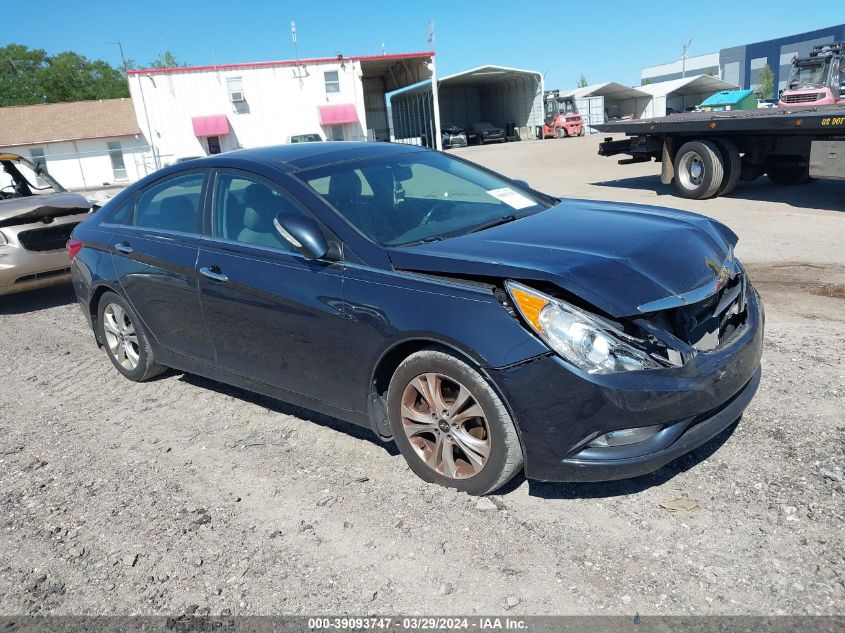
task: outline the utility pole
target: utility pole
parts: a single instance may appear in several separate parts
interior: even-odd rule
[[[119,39],[117,42],[111,42],[108,44],[116,45],[119,49],[122,62],[122,67],[125,74],[127,69],[126,62],[122,45],[122,43]]]
[[[157,150],[153,142],[152,130],[151,127],[143,90],[142,78],[139,74],[138,79],[138,84],[146,123],[148,139],[147,140],[153,155],[154,163],[157,170],[161,167]],[[110,44],[118,46],[120,52],[124,73],[129,83],[126,64],[122,43],[119,39],[117,42],[110,42]]]
[[[686,61],[688,57],[688,51],[693,41],[691,37],[688,42],[683,45],[682,68],[682,77],[685,77],[686,65]]]

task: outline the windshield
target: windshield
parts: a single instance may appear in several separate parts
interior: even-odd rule
[[[300,135],[292,136],[290,140],[291,143],[308,142],[319,142],[323,139],[316,133],[311,134],[304,134]]]
[[[5,199],[60,192],[65,191],[44,169],[19,156],[11,154],[0,154],[0,199]]]
[[[815,88],[822,87],[825,83],[825,70],[827,65],[824,60],[799,62],[793,67],[789,83],[789,87],[793,89],[810,88]]]
[[[481,169],[439,153],[421,151],[327,166],[302,172],[297,175],[335,208],[353,225],[374,242],[387,246],[397,246],[457,236],[502,218],[513,219],[544,210],[556,202],[554,198],[538,195]]]

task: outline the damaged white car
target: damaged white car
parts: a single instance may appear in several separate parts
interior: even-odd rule
[[[70,261],[64,248],[74,227],[89,216],[92,204],[80,194],[68,192],[42,168],[15,154],[0,154],[0,276],[0,295],[9,294],[64,283],[70,281]]]

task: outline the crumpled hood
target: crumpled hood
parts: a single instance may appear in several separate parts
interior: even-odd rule
[[[36,195],[0,201],[0,222],[16,218],[36,218],[54,215],[64,215],[69,211],[78,209],[80,213],[86,212],[93,206],[86,198],[79,194],[67,192],[60,193]]]
[[[658,309],[647,304],[696,291],[699,300],[718,289],[724,266],[732,267],[733,249],[738,237],[723,224],[696,214],[661,207],[571,199],[543,212],[493,228],[446,240],[409,247],[389,249],[389,255],[396,269],[433,273],[495,277],[526,281],[546,281],[574,294],[615,318]]]

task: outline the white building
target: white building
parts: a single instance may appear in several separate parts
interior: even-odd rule
[[[151,141],[159,164],[164,165],[186,157],[206,155],[235,149],[286,143],[294,135],[318,133],[327,140],[390,140],[385,93],[431,78],[434,73],[434,52],[389,55],[327,58],[141,70],[128,72],[131,95],[139,124]]]
[[[719,77],[721,73],[720,66],[720,53],[716,52],[694,56],[690,56],[671,62],[648,67],[641,70],[641,83],[644,85],[682,78],[704,75]]]
[[[45,166],[48,172],[66,188],[83,189],[95,189],[105,186],[126,184],[142,177],[155,169],[152,153],[137,123],[132,103],[128,98],[107,100],[21,106],[0,108],[0,152],[15,153]]]

